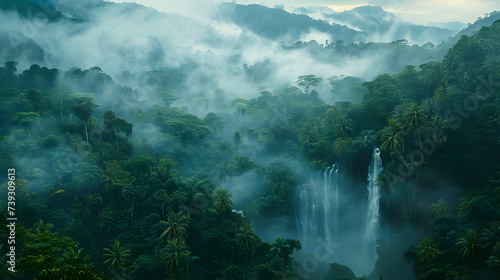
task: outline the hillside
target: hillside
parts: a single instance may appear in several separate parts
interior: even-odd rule
[[[273,24],[283,23],[285,36],[301,38],[311,25],[324,33],[358,36],[363,32],[281,10],[255,5],[220,4],[220,11],[229,11],[224,18],[202,18],[162,12],[136,4],[116,4],[96,0],[79,2],[78,10],[67,0],[51,6],[41,1],[0,6],[0,51],[0,169],[9,176],[0,176],[0,236],[7,241],[0,246],[0,279],[18,280],[41,279],[103,280],[122,279],[174,280],[274,280],[283,279],[402,280],[487,280],[500,277],[500,20],[459,37],[452,45],[412,44],[407,38],[384,42],[337,40],[321,42],[315,40],[282,42],[276,40],[278,30]],[[383,17],[388,26],[398,20],[379,7],[363,7],[351,10],[370,20]],[[60,19],[41,23],[29,13],[48,9],[62,15]],[[258,13],[264,16],[260,22],[250,16]],[[36,26],[35,32],[27,32],[25,26]]]

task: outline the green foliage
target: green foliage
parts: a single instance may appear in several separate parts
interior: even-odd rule
[[[426,238],[419,244],[417,248],[418,256],[419,260],[424,263],[430,263],[434,262],[436,258],[440,253],[437,248],[436,244],[434,243],[432,239],[428,238]]]
[[[437,203],[431,205],[431,215],[434,217],[440,215],[445,215],[449,213],[450,207],[445,204],[448,203],[441,198],[440,198]]]
[[[329,269],[323,278],[323,280],[355,280],[357,279],[354,273],[349,267],[335,263],[331,263]]]
[[[186,263],[189,253],[188,248],[185,243],[180,242],[176,241],[170,241],[163,250],[162,256],[165,260],[167,267],[170,272],[180,269],[180,267]]]
[[[237,235],[236,233],[235,238],[235,239],[238,244],[246,249],[250,249],[253,250],[254,246],[261,242],[260,241],[258,237],[255,233],[254,233],[249,224],[247,224],[239,228]]]
[[[497,169],[500,148],[499,43],[499,22],[470,36],[462,36],[442,60],[404,68],[400,73],[379,75],[370,81],[342,76],[328,78],[332,90],[319,93],[311,89],[320,85],[320,76],[299,75],[295,86],[262,90],[252,98],[229,100],[224,88],[215,90],[214,99],[186,90],[184,79],[188,67],[118,75],[122,81],[146,80],[151,75],[157,78],[154,91],[140,94],[155,94],[164,104],[151,106],[138,98],[138,90],[117,84],[98,67],[65,71],[33,65],[19,73],[16,62],[8,60],[0,70],[0,166],[5,170],[16,166],[16,201],[19,218],[30,231],[17,227],[19,275],[4,274],[0,277],[31,279],[112,279],[119,271],[144,279],[286,279],[292,277],[293,251],[302,248],[299,241],[280,237],[272,244],[262,242],[249,225],[250,220],[256,230],[272,217],[292,222],[287,225],[293,228],[298,186],[309,180],[310,174],[338,162],[343,177],[351,183],[343,191],[355,198],[365,197],[364,188],[368,162],[373,148],[381,147],[384,166],[382,199],[390,206],[381,210],[384,220],[393,229],[416,224],[379,243],[376,269],[370,278],[407,279],[412,264],[417,279],[497,279],[499,274],[500,243],[499,228],[500,176]],[[299,42],[292,46],[283,46],[283,52],[307,49],[315,56],[327,52],[356,54],[361,51],[385,49],[398,50],[400,58],[391,58],[390,64],[400,64],[410,56],[437,51],[441,46],[412,46],[401,43],[329,43],[321,47],[317,42]],[[269,72],[271,60],[244,66],[244,75],[251,81],[259,81],[273,74]],[[356,279],[348,268],[332,264],[324,279]],[[172,107],[176,98],[188,98],[192,112]],[[392,174],[401,174],[400,170],[409,171],[403,182],[389,182]],[[6,215],[0,215],[0,233],[6,233]],[[243,210],[244,216],[234,212],[231,192],[234,196],[234,207]],[[196,114],[210,110],[216,108],[201,120]],[[106,100],[109,95],[120,96],[109,105]],[[320,97],[341,102],[326,104]],[[7,188],[5,183],[0,192],[5,198]],[[96,268],[109,271],[104,276]],[[465,192],[460,203],[456,197]],[[351,210],[339,208],[340,214]]]
[[[314,75],[312,74],[308,74],[310,75],[303,75],[298,77],[297,80],[296,84],[304,88],[306,94],[309,94],[309,88],[312,86],[318,86],[319,82],[320,82],[320,78],[318,78]]]
[[[133,125],[118,117],[111,111],[107,111],[104,113],[103,130],[104,140],[110,142],[116,142],[116,135],[119,131],[123,133],[127,136],[130,136],[132,133]]]
[[[104,250],[106,253],[102,256],[107,259],[103,263],[109,265],[109,270],[113,269],[119,271],[125,266],[128,261],[128,259],[131,255],[131,251],[124,246],[121,246],[118,240],[115,240],[115,242],[111,244],[110,248],[105,248]]]
[[[465,259],[469,259],[473,263],[479,263],[483,256],[483,247],[480,243],[480,237],[478,233],[471,229],[467,231],[465,235],[458,239],[457,246],[459,246],[461,255]]]
[[[223,215],[231,213],[231,212],[233,208],[233,203],[231,199],[229,198],[232,196],[228,191],[224,189],[221,189],[216,192],[214,197],[213,204],[214,208],[218,213]]]
[[[293,250],[298,250],[302,249],[302,247],[299,240],[281,238],[277,238],[275,242],[275,243],[272,244],[270,249],[270,253],[275,255],[285,260],[285,263],[288,264],[294,259],[290,257],[292,256]]]
[[[167,227],[161,235],[160,238],[164,239],[168,241],[180,242],[184,242],[187,238],[186,227],[187,229],[188,225],[185,221],[185,217],[182,212],[175,213],[172,211],[168,214],[167,221],[160,221],[161,224]]]

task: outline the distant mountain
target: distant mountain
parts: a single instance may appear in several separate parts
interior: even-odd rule
[[[430,22],[426,25],[433,26],[434,26],[447,29],[454,31],[457,31],[462,30],[462,29],[467,27],[467,24],[462,22],[456,21],[454,22]]]
[[[53,5],[45,5],[48,3],[38,3],[37,1],[19,0],[14,1],[10,0],[0,0],[0,10],[8,12],[13,12],[18,13],[20,17],[25,18],[35,18],[46,21],[51,22],[55,22],[69,18],[62,14],[59,10],[55,9]]]
[[[479,18],[472,24],[463,29],[454,36],[451,41],[450,44],[454,44],[462,35],[471,35],[482,28],[484,26],[488,26],[492,25],[492,23],[500,19],[500,12],[498,11],[494,11],[483,18],[481,17]]]
[[[379,6],[361,6],[350,10],[339,13],[324,8],[320,10],[310,7],[299,9],[295,11],[305,14],[318,17],[318,12],[322,13],[322,18],[329,22],[347,26],[362,33],[365,41],[386,42],[391,42],[397,40],[405,39],[413,43],[421,45],[430,42],[437,44],[445,40],[456,32],[449,29],[432,26],[427,26],[417,25],[403,21],[391,13],[384,10]]]
[[[314,19],[306,15],[289,13],[283,9],[271,8],[255,4],[247,5],[243,5],[231,3],[222,3],[219,7],[219,13],[217,17],[224,21],[231,22],[246,30],[266,38],[280,40],[286,38],[290,41],[297,41],[303,36],[313,31],[318,31],[330,35],[332,40],[343,40],[349,42],[359,40],[361,33],[346,26],[338,24],[330,24],[326,21]]]
[[[393,14],[386,11],[381,7],[379,6],[372,6],[368,5],[366,6],[362,6],[354,8],[355,9],[345,11],[341,13],[339,13],[339,15],[356,16],[366,16],[378,18],[384,20],[393,20],[397,18],[393,15]]]
[[[25,37],[21,32],[15,32],[11,31],[0,28],[0,52],[4,61],[8,61],[10,60],[15,61],[24,58],[35,63],[43,61],[45,54],[44,49],[30,39]]]

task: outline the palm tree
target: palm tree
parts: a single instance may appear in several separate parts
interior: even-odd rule
[[[239,228],[238,232],[235,236],[236,241],[238,244],[246,249],[251,248],[249,249],[253,249],[255,245],[259,242],[259,240],[258,236],[254,233],[249,224],[247,224]]]
[[[443,63],[443,65],[445,69],[447,72],[452,72],[456,70],[454,69],[457,69],[459,63],[458,62],[458,58],[456,52],[450,49],[444,58]]]
[[[482,64],[481,68],[485,70],[487,74],[494,74],[500,67],[500,56],[492,54],[488,54],[484,62],[482,62]]]
[[[351,142],[352,139],[350,138],[345,139],[337,138],[333,144],[333,147],[334,151],[337,155],[341,155],[343,154],[349,149]]]
[[[179,279],[180,272],[186,265],[189,259],[190,255],[189,248],[184,242],[174,241],[168,241],[168,244],[163,248],[161,257],[166,264],[169,271],[175,273]]]
[[[54,225],[51,223],[44,223],[40,218],[39,222],[35,223],[35,229],[31,231],[37,236],[40,237],[46,237],[53,236],[53,234],[51,232],[52,229],[54,229]]]
[[[164,230],[160,237],[160,238],[165,239],[168,241],[185,241],[187,238],[187,234],[186,229],[189,225],[185,222],[185,218],[181,211],[176,214],[172,211],[168,214],[167,221],[160,221],[160,223],[167,226],[167,229]]]
[[[423,151],[422,144],[420,133],[420,127],[425,123],[426,119],[425,110],[420,106],[416,103],[414,103],[408,107],[405,111],[405,121],[416,128],[419,140],[420,148]],[[424,158],[422,153],[421,159],[423,163]]]
[[[435,98],[439,100],[442,100],[453,94],[454,90],[453,86],[450,83],[449,85],[447,80],[443,80],[445,81],[442,81],[437,85],[435,93]]]
[[[420,261],[426,263],[431,263],[435,260],[436,254],[437,256],[440,252],[438,250],[436,245],[431,238],[426,238],[417,246],[417,250],[418,256]]]
[[[64,249],[64,253],[63,255],[64,259],[77,259],[81,257],[82,252],[84,248],[81,248],[77,250],[73,247],[69,247],[66,251],[66,249]]]
[[[382,142],[381,147],[384,150],[391,152],[397,151],[401,148],[404,143],[404,137],[403,139],[404,134],[401,132],[396,130],[394,127],[389,126],[384,128],[381,132],[382,132],[381,137]]]
[[[70,246],[68,249],[63,249],[63,255],[57,259],[56,263],[60,264],[69,261],[75,261],[79,259],[83,258],[82,253],[82,252],[84,248],[77,249],[77,247]]]
[[[259,166],[256,163],[251,160],[250,159],[249,157],[245,156],[235,156],[234,161],[234,169],[235,173],[240,174],[245,172],[249,170],[255,169]]]
[[[445,120],[440,116],[436,116],[432,118],[427,127],[427,137],[429,138],[440,147],[441,147],[443,143],[447,140],[447,136],[443,129],[445,129],[449,127],[448,122]]]
[[[110,187],[117,186],[123,186],[127,185],[130,180],[130,173],[123,171],[121,167],[119,162],[116,160],[111,161],[105,162],[106,169],[104,171],[102,176],[100,177],[104,180],[104,184],[105,190],[109,190]]]
[[[276,166],[273,166],[268,172],[272,182],[274,188],[274,192],[278,194],[282,199],[288,199],[292,193],[291,188],[296,182],[297,178],[287,169]]]
[[[394,110],[392,113],[392,117],[395,122],[400,123],[404,123],[405,121],[405,116],[406,104],[401,104],[396,106],[395,106]]]
[[[480,238],[478,234],[472,229],[467,232],[466,235],[458,239],[457,246],[461,246],[460,252],[463,258],[469,258],[472,264],[479,262],[482,256],[482,246],[479,242]]]
[[[428,98],[423,100],[421,106],[425,114],[427,119],[431,118],[432,117],[438,113],[439,109],[439,103],[437,100],[430,98]]]
[[[229,198],[233,196],[225,189],[221,189],[216,192],[216,193],[214,197],[213,205],[215,210],[220,214],[226,214],[231,212],[232,211],[233,203],[231,199]]]
[[[233,174],[233,170],[232,165],[227,161],[225,161],[220,164],[217,165],[217,179],[225,182],[226,178],[230,178],[231,174]]]
[[[110,248],[105,248],[104,251],[108,252],[102,256],[107,257],[107,260],[103,263],[109,263],[109,268],[112,269],[119,271],[130,256],[130,250],[126,249],[126,247],[125,246],[121,246],[118,240],[115,240],[115,241],[111,246]]]
[[[353,130],[352,127],[352,120],[350,119],[346,119],[345,116],[339,116],[335,122],[334,127],[333,126],[334,133],[337,137],[341,137],[343,140],[347,139],[349,135],[347,134]]]
[[[405,166],[408,166],[401,154],[400,149],[403,146],[405,133],[403,130],[403,126],[399,123],[392,121],[394,120],[389,120],[389,125],[382,130],[381,139],[382,143],[381,145],[381,149],[388,151],[391,153],[395,151],[397,152]]]
[[[440,82],[443,78],[443,72],[441,68],[441,64],[437,64],[433,65],[426,69],[424,79],[425,84],[427,85],[430,93],[434,93],[436,87]]]
[[[469,68],[465,66],[463,66],[458,69],[459,71],[459,80],[461,83],[461,88],[466,91],[473,92],[479,84],[478,79],[477,79],[479,75],[478,71],[474,68]]]
[[[431,205],[431,213],[432,217],[435,217],[440,215],[444,215],[449,213],[450,207],[445,204],[448,203],[441,198],[440,198],[437,203]]]
[[[490,223],[487,228],[484,228],[482,234],[482,240],[484,243],[484,248],[493,248],[497,242],[500,242],[500,224],[499,220],[494,222]]]
[[[318,137],[315,131],[316,130],[312,128],[310,124],[307,124],[303,127],[305,128],[302,128],[299,140],[299,143],[303,145],[316,141]]]

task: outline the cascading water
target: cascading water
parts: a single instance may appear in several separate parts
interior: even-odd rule
[[[331,180],[335,187],[334,190],[334,208],[333,223],[334,221],[333,228],[333,233],[334,241],[337,241],[338,234],[339,232],[338,228],[339,228],[339,182],[338,171],[338,167],[335,163],[334,168],[330,172],[330,176]],[[334,172],[333,177],[332,179],[332,176],[332,172]]]
[[[315,243],[320,242],[319,238],[328,244],[335,241],[338,233],[338,211],[339,207],[338,188],[338,168],[336,163],[333,166],[326,169],[322,176],[318,175],[315,179],[311,179],[310,183],[302,186],[299,195],[300,205],[297,219],[297,226],[300,239],[304,247],[312,247]]]
[[[375,262],[377,257],[376,252],[376,247],[375,243],[377,238],[379,225],[379,202],[381,194],[380,193],[380,187],[377,182],[380,173],[383,171],[383,167],[379,149],[375,148],[373,151],[372,158],[368,172],[368,183],[367,187],[368,191],[368,197],[367,214],[364,242],[364,247],[368,256],[372,261],[373,265]]]
[[[339,169],[337,163],[327,169],[312,176],[310,182],[300,187],[299,199],[300,203],[296,213],[296,220],[298,237],[302,244],[305,263],[312,255],[318,261],[326,263],[336,262],[350,267],[359,276],[370,274],[373,270],[377,257],[375,244],[379,230],[379,204],[381,191],[377,181],[380,174],[383,170],[379,149],[374,149],[371,162],[368,169],[368,199],[360,199],[358,186],[347,180],[339,180]]]

